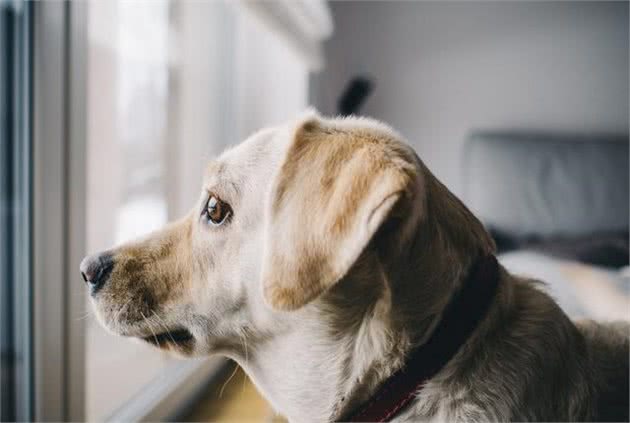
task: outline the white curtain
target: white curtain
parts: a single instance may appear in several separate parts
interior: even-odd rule
[[[246,13],[250,14],[269,29],[279,35],[290,48],[304,60],[309,70],[319,70],[325,65],[322,50],[322,42],[333,34],[333,24],[328,5],[324,0],[244,0],[238,4]]]

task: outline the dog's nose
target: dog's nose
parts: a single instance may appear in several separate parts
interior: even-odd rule
[[[95,294],[106,282],[113,267],[114,263],[111,254],[96,254],[84,258],[81,263],[80,266],[81,275],[90,288],[92,294]]]

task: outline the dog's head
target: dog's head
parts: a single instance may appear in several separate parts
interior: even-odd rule
[[[80,269],[90,289],[91,299],[101,324],[116,334],[138,338],[183,355],[198,355],[237,349],[242,337],[266,339],[304,329],[306,309],[311,311],[308,321],[338,316],[340,320],[327,323],[329,337],[335,337],[343,326],[356,324],[355,315],[365,312],[380,299],[393,295],[383,283],[399,264],[394,259],[405,260],[405,251],[433,248],[416,244],[432,237],[443,238],[439,232],[417,239],[416,229],[421,221],[429,219],[426,210],[437,185],[428,185],[425,179],[430,177],[411,149],[389,128],[376,122],[362,119],[326,120],[314,114],[305,119],[256,133],[242,144],[226,152],[208,166],[199,199],[187,216],[142,239],[84,259]],[[429,299],[438,291],[433,286],[426,295]],[[321,309],[337,310],[326,314]],[[433,205],[439,205],[434,194]]]

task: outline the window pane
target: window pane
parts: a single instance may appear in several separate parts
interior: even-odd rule
[[[210,158],[263,126],[275,124],[294,116],[306,106],[308,69],[274,32],[244,13],[242,4],[225,1],[182,2],[178,1],[94,1],[89,2],[88,122],[87,209],[87,248],[89,253],[99,252],[148,232],[188,212],[200,195],[203,170]],[[179,363],[149,346],[106,333],[92,316],[87,316],[87,420],[98,420],[108,417],[150,383],[159,386],[158,377],[163,377]]]
[[[87,247],[90,252],[101,251],[154,230],[166,223],[168,214],[165,175],[167,164],[165,150],[168,103],[168,57],[169,5],[165,0],[148,2],[91,2],[89,10],[90,38],[88,72],[88,162]],[[102,329],[95,319],[89,319],[87,326],[86,372],[87,382],[87,416],[88,420],[105,418],[169,365],[170,359],[154,348],[109,334]]]

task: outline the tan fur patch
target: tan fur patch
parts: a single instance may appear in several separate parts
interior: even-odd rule
[[[158,311],[170,302],[177,301],[184,292],[192,271],[190,251],[190,219],[186,219],[171,224],[140,241],[125,245],[115,250],[115,264],[108,282],[100,295],[103,299],[110,298],[114,302],[122,304],[126,303],[129,297],[133,301],[125,309],[125,313],[118,314],[118,318],[129,322],[141,320],[145,316],[150,316],[154,311]]]

